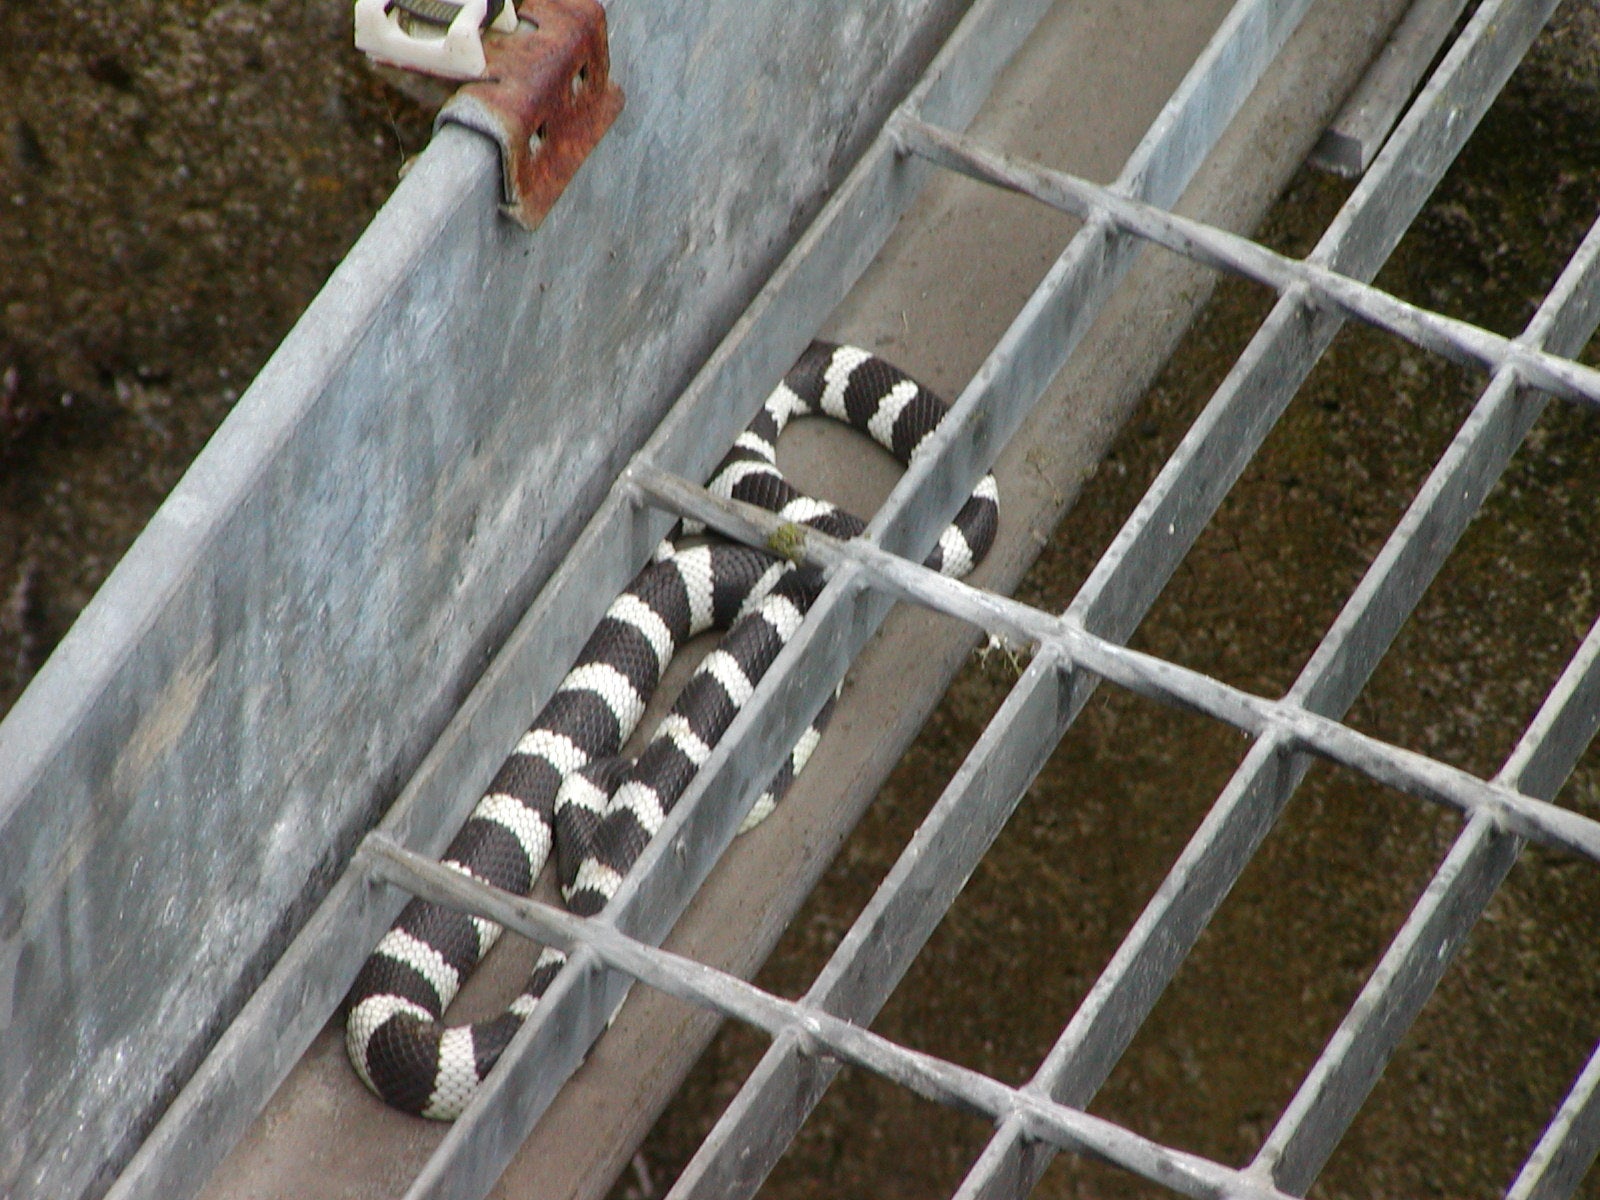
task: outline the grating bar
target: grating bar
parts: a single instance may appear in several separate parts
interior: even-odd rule
[[[1317,143],[1309,159],[1313,165],[1348,178],[1358,177],[1368,166],[1465,7],[1465,0],[1414,0],[1375,62]]]
[[[908,1048],[806,1004],[776,997],[741,979],[627,936],[605,921],[577,917],[559,908],[500,891],[376,835],[365,842],[359,854],[373,876],[426,899],[493,920],[538,941],[586,954],[663,992],[751,1024],[775,1037],[788,1036],[802,1042],[812,1054],[828,1056],[871,1070],[929,1099],[972,1113],[1023,1120],[1033,1134],[1063,1148],[1098,1157],[1182,1194],[1206,1200],[1291,1200],[1288,1196],[1238,1171],[1147,1139],[1109,1121],[997,1081],[981,1073]]]
[[[1521,790],[1536,795],[1555,796],[1600,726],[1600,620],[1592,627],[1502,771],[1500,776]]]
[[[1047,758],[1068,721],[1070,701],[1063,662],[1049,650],[1036,655],[1025,672],[1026,684],[1013,690],[805,996],[803,1005],[865,1027],[885,1002],[969,878]],[[749,1196],[760,1186],[842,1065],[812,1052],[802,1037],[786,1031],[780,1034],[669,1192],[669,1200],[697,1196]]]
[[[1413,305],[1377,288],[1312,261],[1295,260],[1235,234],[1114,193],[1087,180],[992,151],[972,139],[912,118],[900,117],[893,126],[903,146],[937,164],[1037,200],[1084,219],[1102,215],[1119,228],[1213,268],[1232,272],[1286,293],[1294,288],[1312,303],[1388,331],[1463,365],[1489,367],[1515,366],[1528,383],[1553,394],[1592,405],[1600,405],[1600,371],[1491,332],[1473,324]]]
[[[1293,286],[1275,307],[1067,610],[1087,627],[1108,636],[1127,637],[1148,608],[1342,323],[1335,314],[1306,304],[1303,291]],[[1452,48],[1408,115],[1307,259],[1357,279],[1371,279],[1398,242],[1558,1],[1519,5],[1512,0],[1486,0]]]
[[[1261,1174],[1270,1170],[1277,1185],[1297,1194],[1308,1186],[1379,1073],[1392,1047],[1431,991],[1453,952],[1515,859],[1521,840],[1497,828],[1492,810],[1479,809],[1443,867],[1353,1013],[1252,1169]],[[1600,627],[1599,623],[1523,739],[1502,777],[1513,787],[1537,772],[1543,790],[1553,794],[1600,723]],[[807,559],[834,568],[847,561],[866,566],[877,586],[1012,637],[1032,635],[1043,643],[1050,638],[1015,605],[861,545],[808,536],[803,550]],[[769,514],[715,498],[685,482],[649,472],[636,472],[635,481],[656,499],[731,536],[760,543],[785,527]],[[1568,277],[1587,275],[1587,265],[1579,260]],[[1138,683],[1125,678],[1118,681],[1139,691]],[[1315,1123],[1303,1121],[1305,1111],[1319,1118]],[[1071,650],[1058,640],[1055,649]]]
[[[1577,1187],[1600,1151],[1600,1047],[1597,1047],[1508,1193],[1507,1200],[1565,1200]]]
[[[1458,839],[1350,1011],[1262,1147],[1253,1166],[1270,1173],[1279,1186],[1296,1194],[1308,1189],[1389,1060],[1520,852],[1521,840],[1477,813]],[[1428,523],[1427,513],[1443,512],[1452,525],[1447,550],[1544,407],[1543,396],[1518,392],[1516,368],[1501,370],[1390,541],[1397,558],[1420,541],[1411,531]],[[1497,778],[1527,795],[1552,800],[1593,735],[1597,718],[1595,689],[1600,688],[1600,636],[1591,634]],[[1540,344],[1554,331],[1556,348],[1572,353],[1588,340],[1600,315],[1600,224],[1594,224],[1524,335],[1529,343]],[[1422,585],[1401,564],[1388,588],[1408,587],[1418,596]],[[1483,466],[1465,478],[1471,455]],[[1424,503],[1429,511],[1410,521]]]
[[[1293,1194],[1303,1195],[1320,1171],[1472,927],[1515,862],[1523,840],[1497,827],[1493,819],[1480,811],[1471,818],[1367,984],[1254,1160],[1251,1168]]]
[[[1104,217],[1093,217],[1068,244],[935,432],[920,446],[918,456],[865,530],[867,539],[916,561],[933,544],[930,536],[915,545],[910,536],[910,521],[935,514],[934,531],[952,518],[1048,381],[1056,375],[1143,248],[1136,238],[1117,233]],[[1121,175],[1123,185],[1155,204],[1174,205],[1196,170],[1309,7],[1309,0],[1240,0],[1129,159]],[[901,120],[931,119],[932,114],[910,103],[888,121],[885,134],[898,144],[896,127]]]

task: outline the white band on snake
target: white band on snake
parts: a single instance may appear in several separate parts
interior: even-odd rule
[[[554,847],[562,891],[572,912],[592,916],[606,904],[801,620],[820,588],[818,575],[762,551],[717,540],[688,547],[669,542],[610,608],[567,676],[500,770],[442,860],[477,879],[526,896]],[[565,960],[546,948],[522,994],[498,1017],[471,1025],[446,1026],[442,1016],[464,980],[500,935],[499,925],[414,899],[366,962],[348,998],[347,1049],[358,1074],[377,1095],[399,1109],[444,1121],[457,1117]],[[816,343],[809,347],[714,474],[711,491],[775,511],[788,520],[848,539],[864,528],[859,518],[795,491],[775,467],[775,442],[787,423],[797,416],[824,415],[853,425],[908,464],[946,411],[943,402],[885,361],[859,348]],[[994,479],[986,476],[943,536],[926,565],[950,575],[963,575],[989,550],[999,514]],[[637,761],[618,757],[674,653],[693,637],[712,629],[726,630],[721,642],[699,665]],[[764,818],[811,754],[832,701],[793,750],[744,824],[746,830]]]

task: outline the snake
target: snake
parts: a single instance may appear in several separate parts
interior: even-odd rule
[[[680,524],[603,616],[570,670],[507,758],[440,861],[502,890],[526,897],[553,854],[565,904],[575,915],[593,916],[604,907],[802,620],[824,584],[820,570]],[[460,987],[501,934],[494,922],[413,897],[361,968],[346,1001],[346,1049],[358,1076],[379,1098],[399,1110],[442,1121],[458,1117],[566,961],[559,951],[543,948],[520,995],[495,1017],[469,1024],[447,1025],[443,1015]],[[908,466],[948,411],[942,399],[884,359],[859,347],[815,341],[806,349],[712,475],[708,491],[773,511],[787,522],[844,539],[860,535],[865,522],[828,502],[806,496],[784,478],[776,463],[776,440],[792,419],[827,416],[866,434]],[[998,527],[998,493],[992,474],[979,483],[924,563],[946,575],[963,576],[989,551]],[[714,630],[723,635],[692,673],[636,760],[621,755],[673,655],[691,639]],[[833,705],[831,697],[787,756],[741,826],[742,833],[764,820],[810,757]]]

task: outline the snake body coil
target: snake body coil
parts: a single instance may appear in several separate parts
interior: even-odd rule
[[[496,776],[442,860],[479,879],[516,894],[529,894],[553,847],[565,902],[580,916],[602,909],[804,616],[822,583],[816,573],[761,551],[713,540],[693,547],[668,543],[609,609],[565,679]],[[472,1025],[446,1026],[441,1017],[464,980],[499,936],[499,925],[414,899],[366,962],[348,997],[347,1048],[358,1074],[377,1095],[400,1109],[445,1121],[459,1114],[565,961],[560,952],[544,949],[522,994],[498,1017]],[[944,403],[888,363],[859,348],[813,343],[739,439],[710,482],[711,491],[775,511],[786,520],[847,539],[863,529],[860,519],[796,491],[776,469],[774,444],[793,417],[824,414],[852,425],[908,463],[945,413]],[[686,641],[713,628],[726,631],[719,645],[702,661],[636,762],[618,758],[672,656]],[[954,576],[970,570],[992,544],[998,516],[994,480],[986,477],[942,537],[926,565]],[[786,760],[744,824],[748,829],[764,817],[810,756],[831,706],[831,700]]]

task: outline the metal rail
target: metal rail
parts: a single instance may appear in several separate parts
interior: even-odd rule
[[[1303,13],[1309,0],[1242,0],[1110,188],[1005,157],[958,133],[1044,7],[980,2],[784,266],[632,466],[523,623],[484,686],[517,679],[542,703],[607,598],[624,585],[675,516],[693,516],[724,535],[762,546],[793,532],[771,515],[712,497],[697,485],[787,362],[864,268],[933,165],[958,170],[1073,212],[1085,222],[862,537],[846,544],[813,534],[779,541],[827,570],[830,584],[604,914],[590,921],[489,888],[430,862],[447,829],[417,815],[417,798],[473,737],[470,703],[212,1060],[286,1053],[330,1012],[358,962],[348,928],[375,935],[409,892],[466,909],[572,952],[571,962],[411,1188],[411,1198],[483,1195],[636,979],[766,1030],[774,1044],[673,1189],[673,1197],[753,1195],[844,1061],[860,1065],[927,1097],[993,1118],[997,1131],[958,1191],[963,1197],[1024,1195],[1059,1148],[1097,1156],[1183,1195],[1280,1198],[1304,1195],[1527,839],[1600,861],[1600,823],[1550,802],[1600,723],[1600,622],[1591,630],[1502,770],[1488,780],[1354,730],[1341,720],[1551,395],[1600,405],[1600,374],[1572,360],[1600,321],[1600,223],[1591,231],[1522,335],[1512,340],[1399,300],[1369,285],[1555,6],[1555,0],[1485,0],[1311,256],[1298,262],[1169,210]],[[1464,831],[1253,1162],[1239,1170],[1164,1146],[1084,1111],[1298,785],[1314,755],[1340,763],[1381,784],[1463,813]],[[865,1031],[1100,680],[1234,726],[1255,739],[1243,762],[1031,1081],[1017,1089]],[[897,600],[934,608],[1035,652],[1030,665],[806,997],[794,1003],[655,947],[731,839],[762,784]],[[1354,318],[1491,373],[1481,398],[1291,689],[1267,699],[1124,645],[1346,318]],[[915,565],[1060,369],[1146,241],[1277,290],[1278,304],[1065,613],[1049,614]],[[1568,1196],[1600,1146],[1600,1050],[1596,1053],[1510,1190],[1516,1200]],[[187,1091],[156,1138],[168,1155],[215,1101],[243,1085],[221,1064]],[[116,1194],[156,1195],[170,1178],[171,1160],[152,1157]],[[339,969],[308,972],[313,956],[336,957]]]

